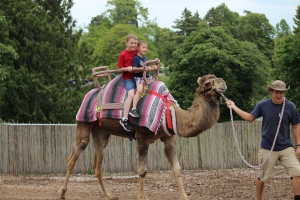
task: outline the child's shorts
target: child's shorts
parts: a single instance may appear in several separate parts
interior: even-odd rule
[[[136,85],[140,84],[144,84],[144,78],[142,77],[134,77],[136,84]],[[146,77],[147,81],[152,80],[153,80],[153,77],[151,76],[150,75],[147,79]]]
[[[286,170],[290,177],[296,177],[300,176],[300,165],[298,160],[296,156],[295,150],[293,147],[289,147],[285,149],[280,151],[273,151],[263,167],[259,168],[258,173],[258,178],[263,182],[268,183],[273,175],[273,169],[277,162],[278,160],[284,166]],[[259,163],[261,163],[265,160],[268,155],[270,151],[265,149],[260,148],[258,154],[258,159]]]
[[[136,89],[136,84],[134,79],[125,79],[127,80],[123,80],[123,82],[127,91],[129,91],[133,89]]]

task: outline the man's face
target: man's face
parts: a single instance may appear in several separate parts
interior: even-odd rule
[[[270,92],[272,96],[272,102],[275,104],[281,104],[283,102],[283,98],[285,94],[285,91],[270,90]]]

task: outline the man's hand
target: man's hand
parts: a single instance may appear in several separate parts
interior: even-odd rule
[[[297,146],[296,149],[296,156],[300,162],[300,146]]]
[[[298,124],[296,124],[292,126],[295,139],[295,143],[298,145],[294,148],[296,148],[296,153],[295,151],[297,159],[300,161],[300,146],[298,146],[300,143],[300,125]]]
[[[236,105],[235,104],[233,101],[229,100],[227,100],[226,103],[228,108],[234,109],[232,108]]]

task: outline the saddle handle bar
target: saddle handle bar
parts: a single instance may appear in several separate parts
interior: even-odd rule
[[[108,71],[109,71],[107,66],[102,66],[98,67],[94,67],[92,70],[93,75],[95,84],[101,89],[103,89],[105,85],[101,86],[98,81],[98,78],[103,77],[107,77],[109,83],[110,80],[111,82],[111,77]],[[102,73],[99,73],[100,72]]]
[[[155,70],[155,74],[154,79],[156,82],[158,79],[160,65],[160,61],[157,59],[153,60],[150,60],[143,63],[143,69],[144,69],[143,73],[143,77],[144,81],[147,86],[153,81],[151,80],[147,80],[146,75],[147,75],[147,71],[151,71]],[[148,66],[149,65],[151,66]]]
[[[109,82],[111,79],[110,73],[119,73],[126,72],[130,71],[126,68],[122,68],[111,70],[106,66],[100,66],[98,67],[94,67],[92,70],[92,76],[93,74],[95,84],[101,89],[105,88],[103,87],[105,86],[101,86],[98,81],[98,78],[103,77],[107,77]],[[156,71],[156,75],[154,78],[155,82],[158,78],[159,71],[160,65],[158,59],[154,59],[156,60],[151,60],[144,62],[142,67],[132,67],[132,72],[143,72],[143,76],[145,84],[148,85],[150,84],[152,80],[147,81],[146,74],[149,71]]]

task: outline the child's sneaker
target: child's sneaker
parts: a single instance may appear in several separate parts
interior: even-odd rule
[[[123,120],[121,119],[119,122],[123,127],[126,131],[132,131],[133,130],[131,125],[130,124],[130,123],[127,119]]]
[[[137,111],[137,109],[132,109],[131,111],[130,109],[129,115],[131,115],[133,117],[139,117],[139,115]]]

